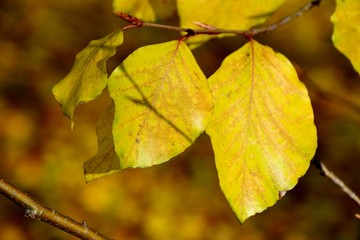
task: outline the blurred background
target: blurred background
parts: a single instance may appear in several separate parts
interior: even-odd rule
[[[240,225],[222,193],[219,187],[210,140],[206,135],[201,136],[194,145],[179,156],[164,164],[146,169],[128,169],[85,185],[82,167],[83,162],[95,154],[97,147],[95,128],[97,117],[110,101],[105,92],[99,99],[77,108],[74,131],[70,130],[70,122],[62,113],[50,89],[68,73],[74,62],[75,55],[94,39],[99,39],[125,24],[112,13],[112,1],[80,0],[76,1],[64,0],[41,1],[37,0],[1,0],[0,7],[0,176],[35,197],[48,206],[81,222],[85,220],[86,224],[112,239],[249,239],[253,240],[272,239],[296,240],[311,239],[360,239],[360,220],[353,217],[360,209],[332,183],[320,175],[318,170],[312,166],[296,187],[275,205],[264,212],[256,215]],[[321,6],[268,35],[256,36],[256,40],[271,47],[289,58],[297,68],[300,78],[308,88],[314,109],[319,141],[319,146],[316,157],[322,161],[356,192],[360,194],[360,79],[348,60],[334,48],[331,41],[332,25],[329,19],[336,5],[333,0],[324,0]],[[0,195],[0,239],[10,240],[63,239],[76,239],[70,235],[44,223],[25,218],[23,209]],[[206,76],[210,76],[226,56],[240,47],[245,41],[241,36],[213,40],[195,50],[194,54]],[[117,66],[127,55],[140,46],[177,39],[179,34],[155,29],[131,29],[125,33],[125,42],[119,49],[119,53],[109,61],[109,72]],[[268,22],[273,22],[307,2],[302,0],[288,0]],[[174,16],[164,22],[174,25],[178,25],[178,17]]]

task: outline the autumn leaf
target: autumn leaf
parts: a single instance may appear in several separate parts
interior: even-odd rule
[[[90,101],[94,99],[101,94],[107,83],[106,61],[115,54],[116,48],[122,44],[123,40],[123,36],[122,31],[118,30],[113,32],[102,39],[91,41],[87,47],[77,54],[73,68],[65,78],[53,87],[53,93],[57,101],[61,104],[64,114],[72,120],[76,106],[82,103]]]
[[[360,49],[359,45],[360,39],[360,25],[358,24],[360,21],[360,0],[349,0],[345,1],[341,0],[336,0],[336,9],[334,13],[331,18],[331,20],[334,24],[334,32],[332,38],[335,46],[344,54],[350,59],[352,64],[357,72],[360,73]]]
[[[292,189],[296,184],[299,178],[305,173],[314,154],[317,144],[316,129],[313,120],[313,112],[305,86],[300,82],[292,65],[283,55],[276,53],[270,48],[251,40],[251,41],[225,59],[221,66],[209,79],[209,84],[213,91],[214,101],[214,112],[206,131],[210,136],[215,155],[215,159],[219,177],[220,185],[228,201],[242,223],[249,217],[273,205],[285,191]]]
[[[177,41],[172,41],[165,43],[147,46],[140,48],[133,53],[114,71],[109,80],[109,92],[115,103],[115,114],[113,126],[113,133],[116,152],[120,160],[121,168],[132,167],[146,167],[164,162],[180,153],[193,143],[196,138],[203,132],[212,112],[212,99],[211,92],[205,77],[185,43]]]
[[[132,15],[144,21],[149,21],[153,22],[157,20],[165,19],[171,17],[175,13],[176,7],[176,2],[173,0],[135,0],[129,1],[117,0],[113,0],[113,9],[116,11],[124,12],[124,13]]]
[[[271,16],[271,14],[283,4],[284,0],[278,0],[270,1],[266,0],[248,1],[219,0],[207,1],[198,1],[178,0],[177,3],[178,11],[181,26],[185,28],[190,28],[194,26],[194,22],[198,22],[219,28],[230,29],[247,30],[254,26],[265,22],[267,18]],[[213,37],[224,37],[223,33],[222,35],[203,35],[194,37],[189,39],[189,43],[192,44],[198,45]]]
[[[112,126],[114,115],[115,107],[113,101],[110,106],[102,113],[97,123],[98,146],[98,150],[97,154],[85,162],[84,165],[85,180],[88,182],[99,178],[116,172],[120,170],[120,163],[119,159],[116,154],[113,139],[112,130]]]

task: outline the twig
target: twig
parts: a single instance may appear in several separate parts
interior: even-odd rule
[[[86,222],[80,223],[67,216],[63,215],[59,213],[54,210],[47,207],[26,193],[18,189],[0,177],[0,194],[4,195],[7,198],[16,203],[25,209],[25,217],[30,217],[30,218],[43,221],[51,225],[77,237],[81,239],[98,240],[107,240],[110,239],[102,235],[87,227]]]
[[[318,160],[314,159],[313,158],[312,162],[321,172],[322,176],[323,175],[331,181],[336,185],[350,198],[360,206],[360,200],[356,193],[351,190],[347,185],[325,166],[325,164]],[[356,217],[360,219],[360,214],[356,213],[355,216]]]
[[[248,31],[249,34],[253,36],[260,33],[268,33],[288,23],[295,18],[299,17],[303,14],[311,9],[315,6],[319,6],[322,0],[312,0],[311,2],[305,5],[298,10],[287,16],[281,19],[277,22],[268,26],[258,28],[254,28]]]
[[[209,28],[203,29],[197,29],[185,28],[167,25],[148,22],[145,22],[133,16],[123,13],[124,12],[113,11],[114,13],[122,19],[132,24],[132,25],[125,27],[125,29],[133,27],[152,27],[167,30],[177,31],[180,32],[185,32],[192,36],[194,35],[205,34],[212,35],[226,33],[239,34],[243,34],[247,31],[242,30],[224,29],[217,28],[207,29]]]
[[[249,36],[253,36],[260,33],[268,33],[288,23],[295,18],[300,16],[307,11],[320,4],[322,0],[313,0],[309,3],[308,3],[293,13],[281,19],[277,22],[268,26],[255,28],[249,30],[229,29],[225,29],[213,27],[214,26],[208,27],[207,26],[210,26],[204,23],[199,23],[195,22],[196,25],[205,27],[199,29],[185,28],[155,23],[145,22],[140,19],[135,17],[118,11],[113,12],[122,19],[132,24],[124,28],[125,29],[135,27],[151,27],[181,32],[186,32],[188,36],[192,36],[202,34],[212,35],[223,34],[233,34]]]

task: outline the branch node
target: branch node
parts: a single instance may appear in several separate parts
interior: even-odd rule
[[[192,29],[187,29],[185,32],[188,34],[185,36],[189,37],[197,35],[196,34],[196,32]]]
[[[37,217],[37,210],[33,209],[26,209],[25,212],[25,217],[33,219],[36,219]]]
[[[87,224],[85,220],[83,220],[81,224],[83,226],[86,228],[88,228]]]
[[[142,27],[144,24],[145,23],[141,20],[128,14],[121,12],[117,11],[113,11],[113,13],[114,13],[119,17],[124,20],[130,23],[134,26],[138,27]]]
[[[252,31],[250,30],[245,32],[244,31],[243,36],[249,40],[250,42],[253,38],[253,34],[254,35]]]
[[[319,6],[321,2],[321,0],[314,0],[311,2],[312,6]]]

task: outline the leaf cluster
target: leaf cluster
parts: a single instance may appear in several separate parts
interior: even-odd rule
[[[75,108],[78,104],[95,99],[106,87],[113,101],[99,119],[97,128],[98,136],[98,153],[84,164],[86,182],[131,167],[148,167],[168,161],[192,145],[199,135],[205,132],[210,136],[221,188],[232,208],[241,222],[272,205],[288,191],[294,187],[300,177],[304,175],[316,151],[317,139],[313,113],[306,87],[301,83],[291,62],[281,54],[251,38],[247,43],[225,58],[218,70],[208,78],[203,74],[187,43],[198,46],[210,38],[222,36],[198,35],[173,41],[141,47],[131,54],[108,76],[106,70],[106,61],[115,54],[116,50],[123,42],[124,30],[116,30],[100,40],[93,41],[77,55],[74,66],[68,75],[53,88],[54,95],[63,108],[63,112],[73,120]],[[199,21],[201,26],[209,27],[215,25],[220,28],[234,28],[246,30],[266,20],[269,15],[281,5],[284,1],[247,1],[245,7],[232,1],[223,1],[217,0],[205,8],[199,1],[177,1],[177,9],[182,27],[188,26],[191,21]],[[163,5],[142,1],[141,7],[132,4],[140,2],[134,1],[120,5],[118,1],[114,1],[114,9],[130,13],[144,20],[152,21],[172,15],[176,9],[174,1],[167,1]],[[341,32],[350,31],[344,19],[346,9],[360,9],[357,1],[337,1],[337,9],[332,18],[335,25],[333,40],[335,45],[349,57],[358,71],[358,54],[346,47],[348,43]],[[358,18],[360,10],[354,10],[351,18]],[[218,14],[215,19],[210,9],[217,9]],[[360,39],[356,28],[355,35],[352,39]],[[199,9],[195,13],[191,9]]]

